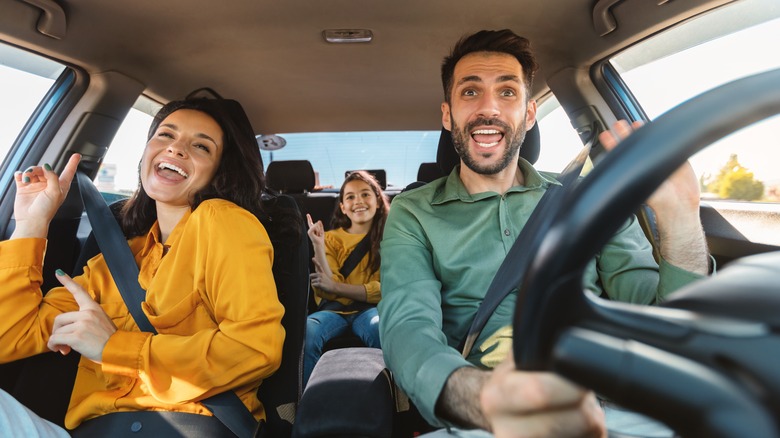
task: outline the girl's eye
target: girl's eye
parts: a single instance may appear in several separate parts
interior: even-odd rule
[[[167,132],[160,132],[159,131],[158,136],[161,137],[173,138],[173,135]]]
[[[210,150],[208,146],[201,144],[194,144],[194,147],[200,149],[204,150],[206,152],[210,152]]]

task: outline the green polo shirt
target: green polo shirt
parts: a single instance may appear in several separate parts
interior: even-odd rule
[[[381,248],[382,299],[379,303],[381,341],[385,359],[396,380],[429,423],[441,427],[449,425],[434,416],[435,404],[449,375],[459,367],[474,365],[490,369],[504,359],[511,348],[511,326],[517,293],[510,294],[491,317],[467,359],[462,358],[457,346],[465,336],[476,312],[495,274],[547,187],[558,182],[551,175],[538,172],[527,161],[520,159],[519,168],[525,178],[526,185],[512,187],[503,195],[493,192],[469,194],[460,179],[457,167],[450,175],[395,197],[385,227]],[[655,303],[679,287],[701,277],[662,261],[660,267],[653,259],[651,246],[635,219],[631,218],[589,265],[583,280],[584,287],[599,295],[604,291],[612,299],[641,304]]]

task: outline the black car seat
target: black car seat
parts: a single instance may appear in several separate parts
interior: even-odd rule
[[[417,181],[427,183],[439,178],[445,176],[445,175],[439,167],[436,162],[425,162],[420,164],[417,175]]]
[[[314,222],[321,220],[326,230],[329,230],[330,220],[337,202],[338,194],[331,192],[313,193],[315,188],[315,172],[309,160],[277,160],[268,164],[266,172],[267,182],[269,188],[292,197],[298,205],[303,216],[310,214]]]

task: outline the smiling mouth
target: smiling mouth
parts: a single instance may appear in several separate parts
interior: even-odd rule
[[[164,162],[162,162],[157,166],[158,170],[167,170],[175,172],[182,176],[182,177],[186,179],[190,176],[182,169],[172,164]]]
[[[360,213],[368,211],[368,209],[366,208],[358,208],[353,210],[353,213]]]
[[[472,139],[476,142],[478,146],[485,148],[493,147],[499,144],[504,137],[504,135],[501,131],[494,129],[479,129],[472,132],[471,135]]]

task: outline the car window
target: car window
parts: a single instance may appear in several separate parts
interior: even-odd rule
[[[105,156],[95,180],[96,185],[106,199],[110,201],[129,196],[134,192],[138,185],[139,178],[138,167],[147,139],[148,131],[155,113],[162,106],[142,94],[131,109],[118,130]]]
[[[565,111],[558,101],[554,96],[551,96],[538,105],[537,117],[540,133],[540,154],[535,166],[538,170],[560,173],[570,161],[574,159],[583,147],[583,143],[570,121]],[[581,173],[585,174],[592,166],[589,158]]]
[[[384,131],[380,132],[335,132],[278,134],[287,141],[283,148],[271,151],[260,151],[266,168],[273,160],[309,160],[318,176],[318,185],[325,187],[339,188],[344,179],[346,171],[365,169],[385,169],[389,189],[402,189],[410,183],[416,181],[420,163],[436,161],[436,154],[440,131]]]
[[[5,160],[11,148],[16,141],[23,128],[54,83],[64,70],[65,66],[37,55],[0,43],[0,121],[0,159]]]
[[[698,94],[739,78],[780,67],[780,19],[756,14],[749,8],[751,1],[733,6],[743,8],[736,21],[734,11],[719,10],[637,45],[610,60],[649,118],[653,119],[674,106]],[[690,159],[701,183],[702,198],[714,201],[780,203],[780,175],[777,171],[780,161],[780,150],[777,146],[777,134],[780,130],[780,117],[773,117],[739,131],[706,148]]]

